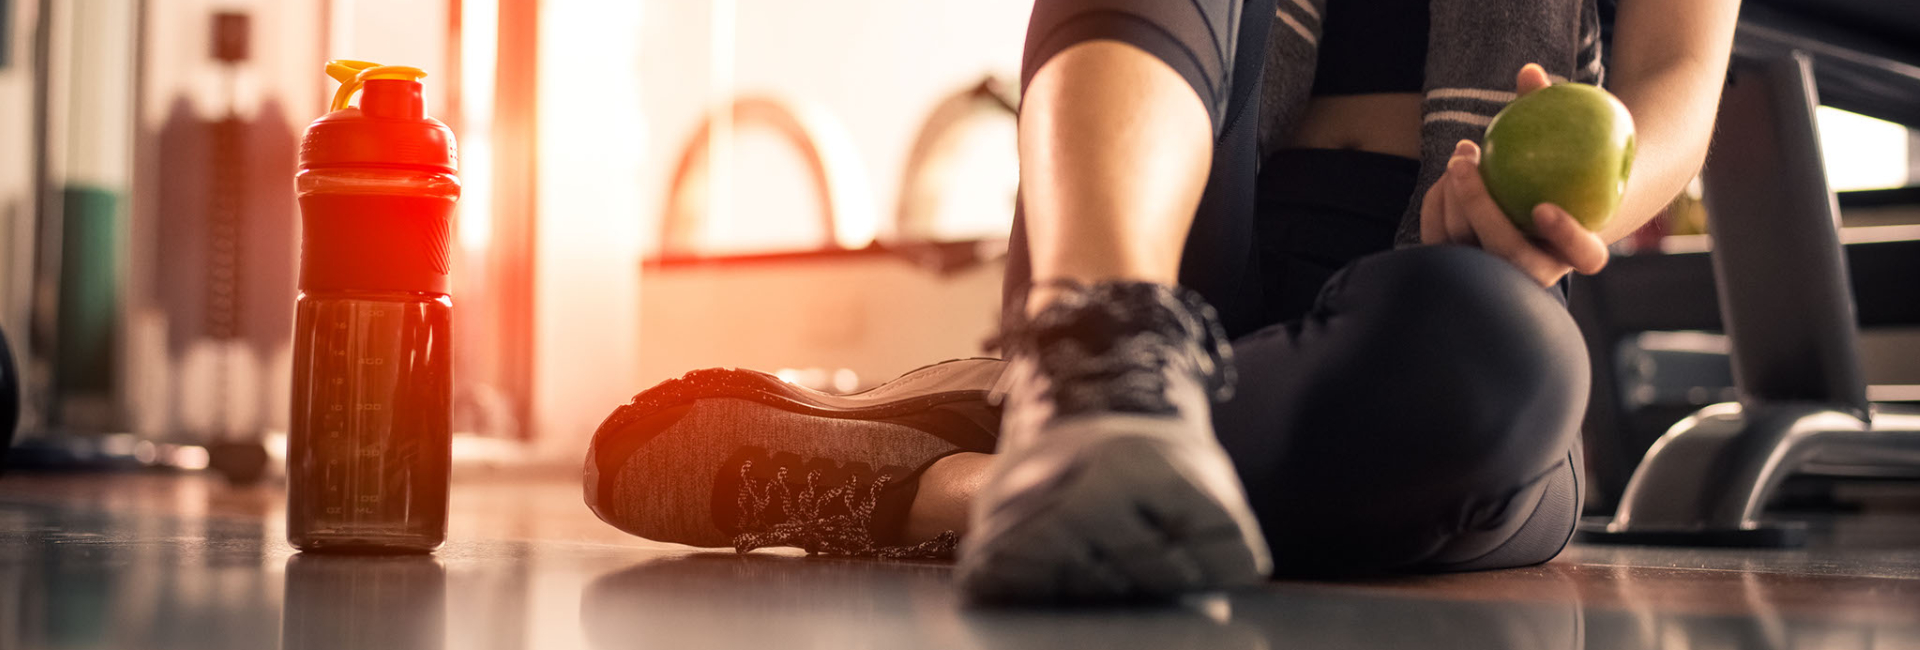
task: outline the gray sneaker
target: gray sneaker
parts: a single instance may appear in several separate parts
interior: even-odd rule
[[[791,385],[765,373],[730,369],[697,370],[642,392],[608,416],[592,439],[584,467],[584,496],[587,504],[605,523],[649,540],[703,547],[732,547],[741,552],[763,547],[798,547],[815,554],[890,557],[951,557],[954,534],[931,540],[900,540],[922,470],[953,452],[991,452],[999,413],[986,397],[1004,364],[994,359],[968,359],[926,366],[866,392],[833,396]]]
[[[961,542],[957,581],[965,596],[977,602],[1153,599],[1262,581],[1272,568],[1268,550],[1229,458],[1214,437],[1209,401],[1230,396],[1233,374],[1230,349],[1211,309],[1194,293],[1177,287],[1141,282],[1112,282],[1073,290],[1005,339],[1011,362],[1000,383],[1004,412],[994,470],[972,507],[968,535]]]

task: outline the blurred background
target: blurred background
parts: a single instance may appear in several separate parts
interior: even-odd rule
[[[752,366],[825,390],[853,391],[928,362],[974,355],[997,317],[999,266],[1015,193],[1014,92],[1028,2],[898,3],[861,0],[803,3],[740,0],[652,3],[575,0],[0,0],[0,324],[9,333],[27,385],[16,465],[206,465],[226,445],[284,445],[299,219],[291,191],[298,136],[334,92],[321,64],[339,57],[425,68],[428,110],[458,134],[463,185],[454,258],[457,453],[464,461],[576,463],[598,421],[639,389],[698,366]]]
[[[459,205],[453,276],[456,311],[456,456],[459,463],[576,465],[589,435],[605,414],[639,390],[695,367],[758,368],[825,391],[856,391],[928,362],[975,355],[996,321],[1000,273],[1016,186],[1015,128],[1018,65],[1030,0],[930,3],[869,0],[657,2],[560,0],[0,0],[0,315],[27,387],[14,465],[207,467],[235,449],[281,453],[287,422],[298,217],[290,190],[300,130],[323,112],[334,86],[321,64],[338,57],[425,68],[428,109],[458,134],[464,195]],[[1862,237],[1913,236],[1919,135],[1902,124],[1822,106],[1818,118],[1830,183],[1840,192],[1845,227],[1884,228]],[[1731,395],[1724,340],[1710,332],[1651,332],[1623,342],[1618,360],[1621,399],[1647,439],[1693,410]],[[1920,332],[1896,328],[1863,336],[1863,360],[1877,400],[1920,400]],[[1620,254],[1704,251],[1705,215],[1696,188],[1648,231],[1621,243]],[[1847,4],[1782,2],[1762,2],[1844,23]],[[238,451],[227,473],[243,480],[274,467]]]

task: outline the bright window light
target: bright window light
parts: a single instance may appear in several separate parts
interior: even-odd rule
[[[1910,178],[1909,133],[1903,125],[1820,105],[1816,112],[1825,166],[1831,188],[1835,191],[1846,191],[1901,188],[1907,185]]]
[[[482,253],[489,246],[493,230],[491,198],[493,175],[493,159],[490,137],[492,128],[498,45],[498,0],[462,0],[461,72],[461,95],[458,99],[466,131],[457,135],[460,152],[460,173],[463,183],[457,231],[461,243],[469,252]]]

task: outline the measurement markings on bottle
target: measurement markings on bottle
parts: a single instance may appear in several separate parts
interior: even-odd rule
[[[418,347],[435,345],[443,334],[428,318],[426,309],[370,299],[336,298],[314,305],[306,341],[310,369],[304,382],[309,400],[300,419],[304,433],[296,437],[312,451],[302,469],[314,487],[306,512],[311,513],[314,529],[336,537],[375,538],[401,534],[420,524],[422,513],[415,485],[422,480],[420,464],[435,460],[421,457],[423,444],[439,444],[440,430],[418,423],[413,410],[423,403],[434,409],[440,402],[421,402],[419,395],[434,395],[430,387],[443,380],[440,374],[421,374],[421,363],[438,362],[421,356]],[[426,477],[443,482],[444,470]]]

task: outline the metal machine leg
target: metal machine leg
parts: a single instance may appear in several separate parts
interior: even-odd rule
[[[1867,403],[1857,356],[1857,325],[1845,255],[1837,235],[1837,208],[1824,176],[1813,113],[1816,103],[1810,58],[1794,51],[1782,57],[1736,59],[1721,104],[1718,130],[1705,178],[1713,244],[1712,257],[1723,325],[1731,342],[1734,377],[1741,402],[1709,406],[1675,425],[1651,448],[1631,478],[1612,523],[1582,528],[1584,541],[1696,545],[1782,546],[1800,543],[1803,528],[1763,525],[1758,515],[1783,478],[1810,462],[1913,465],[1920,454],[1920,413]]]
[[[1746,407],[1731,402],[1708,407],[1679,423],[1655,443],[1629,483],[1612,523],[1584,531],[1589,541],[1724,546],[1796,546],[1803,538],[1803,528],[1762,524],[1758,517],[1773,491],[1792,472],[1810,461],[1855,466],[1882,464],[1911,465],[1920,454],[1920,411],[1876,407],[1869,422],[1818,404],[1775,404]]]

